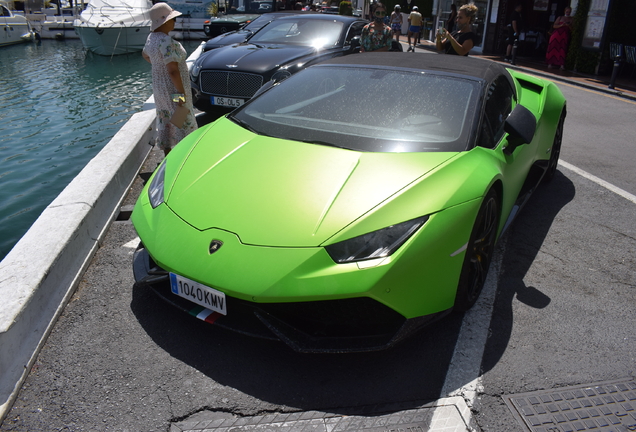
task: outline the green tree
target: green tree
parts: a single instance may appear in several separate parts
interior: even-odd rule
[[[339,15],[353,16],[353,13],[352,5],[351,1],[341,1],[339,4]]]

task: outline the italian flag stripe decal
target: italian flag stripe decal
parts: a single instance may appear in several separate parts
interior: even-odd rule
[[[194,316],[199,319],[212,324],[221,316],[221,314],[208,309],[201,306],[197,306],[192,309],[189,312],[190,315]]]

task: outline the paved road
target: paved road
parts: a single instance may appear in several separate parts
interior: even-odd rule
[[[636,203],[616,194],[591,180],[561,166],[553,184],[541,188],[512,227],[506,242],[489,337],[482,363],[484,394],[480,397],[477,420],[483,431],[517,430],[517,426],[502,400],[503,395],[632,377],[636,377],[636,319],[633,312],[636,308]],[[568,113],[561,159],[636,195],[636,164],[633,159],[636,103],[566,85],[559,84],[568,100]]]
[[[373,411],[373,407],[398,402],[402,409],[416,408],[447,393],[457,393],[474,403],[475,418],[483,431],[522,430],[500,396],[549,388],[636,376],[635,301],[636,204],[562,166],[553,183],[540,189],[500,244],[498,261],[489,286],[494,302],[486,314],[452,315],[388,352],[347,355],[304,355],[292,352],[282,343],[259,341],[224,331],[182,314],[165,304],[145,289],[134,288],[130,263],[136,243],[135,231],[128,221],[114,223],[73,298],[61,316],[0,430],[32,431],[49,430],[95,431],[100,430],[161,431],[203,412],[214,411],[220,416],[323,410],[338,414]],[[633,153],[625,138],[636,136],[633,103],[562,85],[570,103],[562,159],[635,194]],[[473,330],[477,345],[463,339],[467,327]],[[155,168],[160,157],[154,152],[145,171]],[[140,189],[137,183],[129,201]]]

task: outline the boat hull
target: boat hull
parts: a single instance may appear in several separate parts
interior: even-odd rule
[[[35,31],[39,34],[41,39],[78,39],[79,37],[74,28],[73,19],[67,19],[66,17],[56,16],[46,16],[42,14],[32,14],[26,18],[28,18],[32,28]]]
[[[26,18],[19,15],[14,15],[7,9],[2,6],[5,11],[2,12],[4,16],[0,16],[0,46],[10,45],[29,41],[33,40],[34,35]]]
[[[75,25],[75,31],[85,47],[96,54],[106,56],[123,54],[142,51],[150,31],[150,26],[119,26],[105,27],[82,25]]]
[[[33,30],[39,35],[40,39],[78,39],[79,37],[74,29],[74,21],[79,18],[79,9],[75,7],[69,7],[65,8],[57,9],[50,8],[25,14],[25,16],[29,22]]]

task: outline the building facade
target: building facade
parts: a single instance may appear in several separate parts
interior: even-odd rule
[[[457,0],[433,0],[431,23],[432,30],[446,22],[451,10],[451,4],[455,3],[458,8],[462,5],[471,2],[475,4],[479,10],[474,29],[481,41],[471,52],[488,55],[504,55],[506,50],[508,29],[513,12],[517,4],[521,4],[524,24],[524,40],[519,42],[518,56],[540,59],[544,59],[551,28],[557,17],[563,15],[565,7],[570,6],[573,10],[573,17],[579,5],[584,18],[577,31],[583,36],[583,40],[571,41],[570,50],[585,51],[587,67],[577,63],[570,66],[577,67],[583,71],[590,73],[589,63],[596,63],[595,73],[606,74],[611,68],[612,61],[609,57],[609,43],[620,44],[627,46],[636,46],[636,33],[632,29],[633,16],[636,16],[636,0]],[[436,32],[432,31],[427,35],[432,41]],[[626,69],[634,66],[626,65]]]

